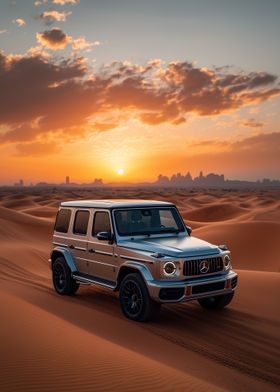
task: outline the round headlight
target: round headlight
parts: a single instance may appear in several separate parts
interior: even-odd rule
[[[224,265],[226,270],[228,270],[231,266],[231,260],[229,255],[225,255],[224,258]]]
[[[173,262],[166,262],[163,267],[164,271],[165,274],[168,275],[174,275],[176,272],[176,268],[177,268],[175,263]]]

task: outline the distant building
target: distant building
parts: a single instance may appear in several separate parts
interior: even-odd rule
[[[23,179],[20,179],[19,182],[14,184],[14,186],[21,187],[25,186],[24,185],[24,183]]]
[[[101,178],[96,178],[91,184],[91,185],[96,186],[101,186],[105,185],[103,183],[103,179]]]
[[[160,174],[158,177],[157,181],[155,182],[159,185],[164,186],[168,186],[170,185],[170,181],[168,177],[166,176],[164,176]]]
[[[70,177],[68,176],[66,176],[66,182],[65,180],[66,185],[69,185],[70,183]]]
[[[174,174],[169,178],[167,176],[159,175],[157,180],[155,184],[162,186],[173,186],[177,187],[198,186],[223,186],[225,183],[224,174],[220,175],[212,173],[207,174],[209,175],[204,176],[202,171],[200,171],[199,176],[194,179],[189,171],[185,176],[180,173]]]

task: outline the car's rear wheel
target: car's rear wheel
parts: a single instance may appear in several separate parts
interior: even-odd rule
[[[222,309],[229,304],[232,300],[234,296],[234,292],[231,293],[223,295],[215,296],[204,298],[198,299],[199,304],[204,308],[212,310],[213,309]]]
[[[64,258],[62,257],[57,257],[53,263],[52,270],[53,285],[57,293],[61,295],[71,295],[75,294],[79,287],[79,283],[78,283],[72,278],[70,269],[69,268]]]
[[[119,295],[121,308],[125,316],[131,320],[144,322],[155,318],[158,316],[160,309],[160,303],[153,301],[150,297],[146,286],[144,281],[140,274],[136,273],[132,273],[125,276],[121,283]]]

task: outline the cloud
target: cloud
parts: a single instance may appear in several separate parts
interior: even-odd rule
[[[202,140],[193,142],[188,144],[191,148],[202,147],[210,148],[215,147],[221,148],[228,147],[230,143],[224,140],[210,139],[206,139],[208,140]]]
[[[100,44],[100,42],[99,41],[95,41],[91,42],[87,41],[84,37],[80,37],[72,41],[72,49],[75,51],[81,50],[90,51],[95,46],[99,46]]]
[[[78,4],[79,2],[79,0],[52,0],[52,3],[57,5],[61,5],[61,6],[69,4],[72,5]]]
[[[242,121],[242,125],[246,127],[257,128],[262,128],[264,125],[265,124],[261,122],[257,122],[254,118],[252,118],[247,120],[243,122]]]
[[[0,53],[0,126],[5,127],[6,131],[0,135],[0,144],[8,143],[12,144],[49,141],[50,137],[59,144],[84,137],[92,132],[101,132],[126,122],[124,118],[125,114],[151,126],[166,123],[177,125],[186,121],[186,117],[190,114],[198,116],[217,116],[253,103],[257,100],[267,100],[280,93],[275,75],[262,73],[231,73],[197,67],[187,62],[165,63],[159,60],[142,65],[133,64],[128,62],[113,62],[94,71],[88,67],[85,57],[74,56],[58,58],[41,54],[39,45],[23,56],[13,56]],[[48,48],[57,49],[75,41],[59,29],[53,29],[39,34],[38,40]],[[256,128],[260,125],[253,119],[248,119],[247,124]],[[232,92],[232,86],[243,84],[242,90]],[[227,149],[233,146],[223,146]]]
[[[193,151],[193,145],[205,147],[201,150],[199,149],[190,156],[180,157],[177,164],[185,165],[191,169],[198,168],[202,165],[205,171],[221,172],[221,168],[225,167],[229,176],[235,176],[235,173],[250,173],[250,176],[257,178],[264,176],[269,172],[276,176],[279,176],[280,156],[280,132],[274,132],[270,133],[262,133],[232,142],[224,140],[217,141],[209,140],[201,141],[193,144],[189,144],[189,148]]]
[[[56,21],[61,22],[65,22],[68,16],[72,14],[72,12],[70,11],[68,12],[64,11],[60,12],[55,10],[48,10],[50,11],[45,11],[40,14],[39,17],[43,20],[46,25],[50,25],[54,23]]]
[[[187,112],[191,111],[201,115],[215,115],[236,109],[244,105],[259,102],[266,100],[275,95],[279,95],[280,89],[278,88],[265,90],[266,87],[276,82],[277,76],[262,72],[254,72],[247,74],[241,73],[231,74],[219,72],[205,68],[196,68],[193,64],[186,62],[174,62],[169,64],[168,69],[161,72],[161,78],[169,83],[178,86],[179,93],[178,100],[182,109]]]
[[[83,78],[86,74],[87,70],[84,64],[79,59],[66,61],[58,64],[53,63],[40,56],[31,56],[16,58],[4,55],[0,53],[0,125],[13,125],[12,129],[15,134],[20,134],[24,131],[23,127],[38,118],[41,118],[40,126],[46,123],[45,129],[51,130],[57,118],[57,128],[67,124],[73,125],[73,120],[72,115],[77,116],[79,121],[83,119],[84,111],[80,107],[76,100],[79,96],[82,104],[90,98],[93,100],[94,96],[93,92],[90,97],[85,85],[81,82],[76,81],[76,78]],[[87,115],[91,115],[91,110],[87,109]],[[64,109],[70,114],[66,117]],[[91,102],[90,107],[95,107]],[[54,85],[59,86],[54,89]],[[81,117],[78,116],[80,111]]]
[[[94,123],[94,130],[96,130],[100,132],[101,132],[113,129],[117,127],[118,125],[119,124],[107,123]]]
[[[208,147],[210,152],[212,150],[212,146],[219,148],[214,152],[220,154],[218,150],[222,147],[227,147],[227,153],[235,153],[233,154],[246,153],[252,151],[257,152],[261,152],[271,153],[272,150],[280,154],[280,132],[273,132],[271,133],[260,133],[240,140],[234,141],[209,139],[207,140],[202,140],[188,144],[189,147]],[[220,149],[220,153],[224,154],[224,151]]]
[[[51,58],[51,54],[50,56],[49,52],[44,51],[43,47],[41,45],[37,45],[39,46],[30,47],[27,52],[27,55],[32,57],[36,57],[41,56],[43,58]]]
[[[280,132],[273,132],[271,133],[262,133],[246,138],[242,140],[231,143],[231,149],[234,151],[241,151],[256,150],[269,153],[273,151],[277,152],[279,155],[280,149]],[[278,154],[277,158],[280,164],[279,156]]]
[[[17,155],[20,156],[30,156],[30,155],[34,156],[38,156],[54,154],[59,152],[60,151],[60,147],[54,142],[42,142],[44,143],[38,142],[30,142],[32,143],[18,144],[16,145],[17,151]]]
[[[17,24],[17,26],[22,27],[26,25],[26,24],[25,20],[21,18],[16,18],[18,19],[13,20],[13,23]]]
[[[35,7],[40,6],[47,3],[49,1],[47,0],[36,0],[34,3],[34,5],[37,6]]]
[[[258,173],[261,167],[263,170],[267,169],[275,173],[275,175],[279,176],[280,156],[280,132],[273,132],[275,133],[264,134],[260,134],[244,140],[233,143],[235,144],[232,147],[232,158],[239,160],[238,164],[241,168],[242,162],[244,168],[251,168]]]
[[[37,41],[44,46],[45,46],[50,49],[56,50],[63,49],[69,44],[72,42],[72,37],[63,32],[61,29],[57,28],[53,28],[53,29],[42,32],[36,34]]]

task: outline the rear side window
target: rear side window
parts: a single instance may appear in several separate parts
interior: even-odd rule
[[[76,212],[74,224],[73,233],[75,234],[82,235],[86,235],[87,231],[89,216],[89,211],[81,210],[80,210]]]
[[[66,233],[68,232],[69,224],[71,216],[71,210],[67,209],[60,209],[57,214],[55,226],[55,228],[54,230],[58,232]]]
[[[92,235],[95,236],[100,232],[110,232],[111,230],[110,218],[108,212],[101,211],[95,213],[94,218],[93,226]]]

